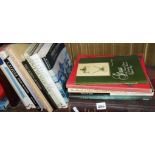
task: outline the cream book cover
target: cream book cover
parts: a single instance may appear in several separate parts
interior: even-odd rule
[[[77,76],[85,76],[83,77],[88,76],[96,76],[94,77],[99,76],[110,76],[110,70],[109,63],[83,63],[85,64],[80,64],[78,65]]]

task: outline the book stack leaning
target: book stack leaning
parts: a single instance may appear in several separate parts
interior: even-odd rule
[[[72,65],[70,58],[64,44],[60,43],[54,43],[52,44],[11,44],[5,45],[1,48],[0,53],[0,67],[3,72],[20,98],[26,109],[36,109],[39,111],[47,110],[45,111],[52,111],[56,109],[68,107],[69,97],[68,99],[68,94],[66,90],[66,82],[68,78],[71,71]]]
[[[76,60],[73,69],[69,78],[66,85],[68,89],[71,106],[72,111],[85,111],[85,109],[89,109],[91,111],[95,111],[106,110],[114,108],[125,107],[128,103],[131,109],[136,107],[136,103],[141,103],[146,104],[150,102],[154,94],[154,91],[149,78],[145,65],[144,60],[142,55],[122,56],[100,55],[96,56],[92,55],[79,55]]]

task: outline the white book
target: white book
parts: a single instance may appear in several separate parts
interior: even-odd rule
[[[152,96],[154,95],[154,91],[146,92],[133,92],[125,91],[127,92],[123,91],[117,91],[103,90],[97,89],[99,90],[91,89],[85,89],[81,88],[83,89],[77,88],[68,88],[68,92],[71,93],[76,93],[74,94],[79,93],[83,93],[83,95],[86,94],[90,94],[88,93],[93,94],[102,94],[100,95],[104,94],[108,94],[107,93],[113,96]]]
[[[14,89],[15,91],[18,95],[21,100],[26,108],[27,109],[35,108],[35,106],[26,93],[22,87],[12,73],[4,61],[0,58],[2,60],[0,60],[1,62],[0,67],[6,77]]]
[[[47,69],[44,63],[36,51],[32,54],[30,56],[30,51],[26,51],[25,53],[25,57],[27,61],[28,61],[32,68],[34,70],[37,75],[39,79],[42,83],[48,92],[50,96],[51,96],[58,108],[64,108],[68,106],[68,103],[66,103],[64,98],[63,98],[61,94],[51,77],[50,74]],[[40,49],[35,49],[38,50]]]

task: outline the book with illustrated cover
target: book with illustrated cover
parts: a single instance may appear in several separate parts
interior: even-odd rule
[[[69,93],[80,93],[78,92],[87,93],[105,93],[113,91],[131,92],[137,92],[148,93],[153,94],[154,93],[149,79],[145,65],[144,60],[142,56],[138,56],[138,61],[139,61],[144,75],[143,79],[145,79],[145,83],[128,84],[124,83],[117,83],[119,84],[111,83],[107,82],[109,83],[89,84],[78,84],[76,83],[77,77],[77,72],[80,60],[83,59],[90,59],[90,60],[98,58],[103,58],[107,59],[112,58],[114,57],[111,55],[79,55],[76,60],[73,68],[69,78],[66,85],[68,89]],[[96,77],[94,77],[92,78],[96,80]],[[87,78],[89,78],[88,76]],[[100,76],[99,78],[101,78]],[[142,83],[142,80],[141,81]]]
[[[120,56],[106,57],[86,58],[81,58],[79,62],[76,77],[76,84],[109,84],[107,83],[113,84],[117,84],[121,83],[121,84],[125,83],[126,84],[130,84],[147,83],[147,79],[141,66],[139,59],[139,57],[135,55],[131,56]]]

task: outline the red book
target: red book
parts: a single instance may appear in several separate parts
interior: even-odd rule
[[[1,100],[5,97],[5,93],[3,88],[1,84],[0,85],[0,100]]]
[[[150,82],[145,65],[144,60],[142,55],[137,55],[139,56],[139,60],[144,73],[146,77],[148,82],[143,84],[134,84],[130,85],[126,84],[85,84],[77,85],[76,82],[76,76],[79,62],[81,58],[89,58],[108,57],[114,57],[111,55],[93,55],[79,55],[76,60],[72,71],[66,85],[67,88],[77,89],[75,88],[81,89],[85,89],[102,90],[116,91],[131,92],[135,92],[150,93],[152,90],[152,86],[151,88]]]

